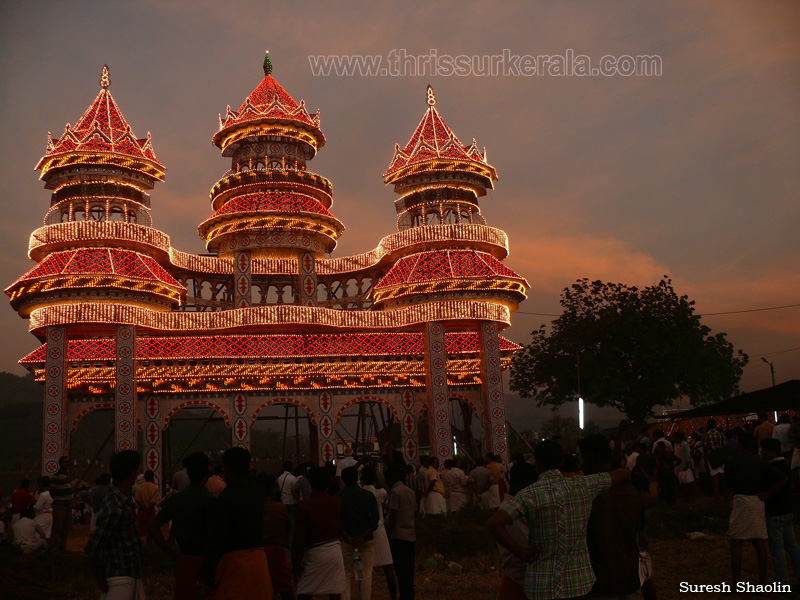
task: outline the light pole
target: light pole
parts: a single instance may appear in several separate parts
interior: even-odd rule
[[[774,364],[766,359],[763,355],[761,358],[763,362],[765,362],[770,368],[772,380],[772,386],[775,387],[775,375]],[[777,411],[774,411],[774,417],[776,424],[778,420],[778,416]]]

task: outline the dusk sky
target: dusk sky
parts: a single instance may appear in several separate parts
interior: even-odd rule
[[[393,191],[381,182],[396,142],[405,145],[426,109],[425,87],[433,85],[440,114],[465,145],[475,137],[500,175],[494,191],[480,201],[487,223],[509,233],[511,252],[506,264],[529,280],[532,292],[504,335],[524,344],[532,331],[560,312],[559,293],[578,277],[645,286],[669,274],[677,291],[694,299],[705,323],[751,356],[741,386],[745,392],[770,385],[770,373],[761,356],[774,362],[777,382],[800,378],[800,6],[797,2],[578,2],[280,3],[252,2],[6,2],[0,3],[0,168],[3,174],[0,275],[4,288],[34,265],[26,256],[29,233],[41,225],[50,197],[33,168],[45,150],[47,132],[60,137],[66,122],[74,124],[98,93],[102,65],[110,66],[111,92],[139,139],[151,132],[156,156],[167,168],[166,180],[151,192],[154,226],[172,236],[172,246],[187,252],[205,252],[196,226],[211,213],[207,192],[230,165],[210,142],[228,103],[236,109],[261,80],[264,50],[270,49],[276,79],[312,112],[319,108],[326,145],[308,167],[334,182],[333,213],[347,226],[333,257],[369,251],[396,229]],[[309,55],[370,55],[388,58],[393,50],[413,55],[549,55],[582,54],[597,62],[605,55],[659,56],[663,67],[661,76],[452,75],[396,76],[314,76]],[[7,302],[0,315],[4,346],[0,370],[24,373],[16,361],[39,344]],[[709,314],[787,306],[794,307],[733,314]]]

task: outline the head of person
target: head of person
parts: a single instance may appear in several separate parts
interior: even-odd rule
[[[313,491],[318,492],[323,492],[327,490],[331,481],[331,475],[329,470],[324,467],[313,467],[309,473],[309,482]]]
[[[663,438],[665,435],[663,430],[659,429],[654,429],[652,433],[653,437],[657,440]]]
[[[28,507],[21,510],[19,514],[20,514],[20,518],[25,518],[33,520],[35,517],[35,513],[34,509]]]
[[[276,478],[272,474],[263,472],[258,474],[257,479],[261,484],[265,493],[265,499],[271,499],[271,494],[274,487],[276,487]]]
[[[585,474],[592,474],[610,470],[611,466],[612,451],[610,442],[606,436],[598,433],[590,435],[579,441],[579,445],[582,455]]]
[[[495,458],[493,454],[494,453],[487,452],[485,455],[485,464],[488,465],[493,462],[494,462]]]
[[[775,438],[767,438],[761,441],[762,456],[767,460],[772,460],[782,455],[781,450],[781,445],[779,440]]]
[[[70,460],[68,456],[61,456],[59,459],[59,468],[61,471],[68,472],[70,468]]]
[[[790,422],[790,416],[788,413],[784,413],[780,415],[779,420],[779,424],[789,424]]]
[[[291,472],[293,468],[293,463],[290,461],[285,461],[283,464],[282,472],[287,472],[291,473]]]
[[[562,454],[562,464],[560,470],[564,473],[574,473],[578,471],[578,461],[576,456],[572,454]]]
[[[474,459],[475,465],[477,467],[483,467],[484,465],[484,459],[481,457],[479,456]]]
[[[99,485],[103,485],[108,486],[111,482],[111,474],[109,473],[102,473],[98,478],[99,483],[97,484]]]
[[[223,474],[223,468],[221,463],[216,463],[213,469],[213,473],[216,475],[222,476]]]
[[[461,468],[462,462],[460,457],[455,457],[452,461],[452,468]]]
[[[390,487],[396,483],[405,483],[407,471],[406,466],[401,463],[394,462],[389,468],[386,473],[386,477],[387,485]],[[412,469],[413,471],[413,465],[408,465]]]
[[[30,482],[29,478],[22,478],[20,482],[20,487],[21,489],[25,489],[27,490],[30,486]]]
[[[110,469],[111,477],[117,487],[124,485],[132,485],[138,475],[141,459],[138,453],[132,450],[124,450],[119,452],[112,457],[109,465]]]
[[[207,477],[209,469],[209,460],[206,454],[201,452],[196,452],[189,455],[184,462],[189,480],[193,483],[202,482]]]
[[[38,484],[40,488],[49,488],[51,484],[51,480],[49,476],[41,476],[38,480]]]
[[[448,470],[454,467],[454,463],[452,459],[446,459],[444,462],[444,470]]]
[[[757,423],[761,423],[767,420],[767,416],[766,412],[758,412],[757,415]]]
[[[514,463],[509,472],[509,492],[514,495],[518,494],[520,491],[536,482],[538,476],[535,466],[523,460]]]
[[[536,467],[538,473],[543,473],[549,470],[560,469],[563,459],[563,450],[561,446],[557,441],[551,440],[545,440],[536,445],[534,452],[534,459]]]
[[[352,448],[352,447],[349,446],[345,448],[344,452],[344,456],[347,457],[352,457],[354,456],[354,452]]]
[[[431,457],[427,455],[421,455],[419,461],[420,459],[420,463],[421,467],[428,467],[430,463]]]
[[[682,431],[678,430],[673,433],[673,438],[679,443],[683,442],[686,438],[685,434]]]
[[[428,467],[434,469],[438,469],[440,464],[439,461],[438,457],[434,456],[433,456],[429,458]]]
[[[717,428],[717,424],[715,419],[709,419],[706,426],[706,430],[709,431],[713,430]]]
[[[364,468],[361,473],[361,478],[364,485],[374,485],[376,477],[376,467],[371,465]]]
[[[342,470],[341,476],[344,483],[346,487],[353,487],[358,485],[358,469],[356,466],[352,466],[346,468]]]
[[[240,447],[233,447],[226,450],[223,454],[222,461],[224,474],[226,479],[237,478],[241,479],[247,477],[249,471],[251,460],[251,454],[247,449]]]
[[[151,470],[146,470],[144,474],[144,478],[146,482],[154,482],[155,478],[155,473]]]

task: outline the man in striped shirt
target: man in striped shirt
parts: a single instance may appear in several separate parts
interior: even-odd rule
[[[65,551],[71,523],[71,509],[73,497],[73,490],[69,474],[70,468],[70,460],[68,456],[61,456],[59,460],[59,469],[51,479],[51,495],[53,499],[53,522],[51,536],[51,549],[57,551]]]

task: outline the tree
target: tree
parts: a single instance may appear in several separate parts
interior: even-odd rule
[[[735,395],[748,356],[740,350],[735,350],[723,333],[712,334],[694,312],[694,302],[676,293],[669,278],[664,277],[658,284],[640,289],[623,285],[582,279],[563,291],[561,302],[563,314],[553,321],[549,334],[545,325],[532,333],[532,341],[514,357],[512,365],[511,389],[536,400],[538,405],[558,406],[581,395],[586,402],[599,406],[614,406],[634,422],[645,421],[656,405],[671,405],[675,399],[685,396],[695,405],[710,403]]]
[[[548,439],[554,436],[561,436],[563,446],[570,449],[575,448],[577,441],[581,436],[586,436],[599,432],[599,427],[593,420],[588,420],[585,424],[583,432],[580,430],[578,418],[574,417],[563,417],[558,415],[554,415],[542,424],[541,433],[542,438]]]

